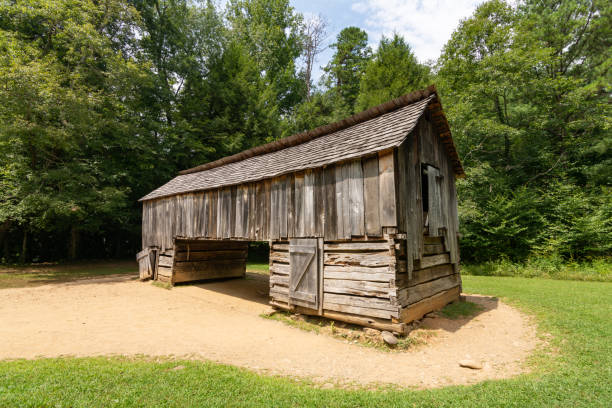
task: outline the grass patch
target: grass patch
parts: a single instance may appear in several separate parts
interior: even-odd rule
[[[462,274],[466,275],[487,276],[522,277],[531,278],[535,277],[562,280],[596,281],[605,282],[612,282],[612,259],[599,259],[581,262],[568,262],[559,258],[533,257],[522,263],[518,263],[507,260],[502,260],[487,262],[479,264],[466,264],[462,265]]]
[[[114,262],[102,261],[100,262],[88,262],[65,264],[36,264],[20,266],[0,266],[0,289],[34,286],[56,283],[61,283],[80,279],[89,278],[100,277],[119,274],[130,275],[138,275],[138,269],[137,264],[133,261],[118,261]]]
[[[441,310],[437,313],[447,318],[451,319],[466,318],[474,315],[480,311],[483,310],[483,306],[467,301],[459,301],[450,304],[446,306]]]
[[[267,319],[272,320],[279,321],[285,324],[299,329],[308,332],[315,332],[319,335],[322,325],[319,321],[319,324],[312,322],[306,316],[300,315],[296,315],[281,311],[277,311],[269,314],[261,314],[260,316]]]
[[[420,391],[390,389],[370,390],[321,389],[308,382],[260,375],[242,369],[200,361],[169,361],[162,359],[94,358],[79,358],[0,361],[0,407],[11,407],[285,407],[496,407],[609,407],[612,399],[612,284],[608,283],[476,276],[464,276],[463,285],[465,292],[497,296],[534,316],[538,323],[540,336],[547,344],[528,361],[533,368],[532,373],[505,380],[483,382],[479,384]],[[178,364],[185,368],[173,370]]]
[[[152,285],[163,289],[170,290],[174,287],[173,286],[172,284],[168,282],[156,281],[151,281],[151,283]]]
[[[246,269],[248,272],[252,272],[264,274],[269,274],[269,265],[268,261],[247,261],[247,264]]]

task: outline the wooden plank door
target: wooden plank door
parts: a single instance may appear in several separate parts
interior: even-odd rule
[[[137,261],[139,266],[139,276],[141,280],[145,280],[151,278],[153,274],[150,257],[151,252],[149,248],[145,248],[145,249],[139,252],[136,256]]]
[[[297,238],[290,240],[289,252],[290,258],[289,300],[290,304],[306,307],[311,309],[318,310],[320,301],[319,294],[319,260],[320,252],[317,245],[318,241],[316,238]]]

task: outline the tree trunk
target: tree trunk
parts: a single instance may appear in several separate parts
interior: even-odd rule
[[[19,260],[21,264],[25,264],[27,259],[26,255],[27,251],[28,235],[28,230],[24,228],[22,243],[22,246]]]
[[[75,226],[72,226],[71,229],[70,237],[69,254],[69,258],[70,260],[74,260],[77,258],[77,254],[79,237],[79,232]]]

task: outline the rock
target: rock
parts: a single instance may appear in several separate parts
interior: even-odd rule
[[[479,363],[473,360],[467,359],[459,361],[459,364],[461,367],[479,370],[483,368],[482,364]]]
[[[390,332],[386,331],[382,331],[381,335],[385,343],[392,346],[397,345],[398,341],[398,339]]]

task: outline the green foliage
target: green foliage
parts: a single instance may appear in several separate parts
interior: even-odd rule
[[[0,242],[1,260],[54,260],[70,257],[132,256],[140,246],[140,210],[137,199],[186,168],[344,118],[358,111],[426,85],[433,75],[442,96],[455,141],[468,176],[458,187],[464,260],[475,263],[503,258],[520,263],[535,256],[588,259],[610,257],[612,242],[612,144],[610,91],[612,5],[604,0],[522,0],[511,5],[501,0],[486,1],[455,30],[433,70],[417,62],[407,42],[398,35],[382,39],[373,54],[366,33],[358,27],[346,27],[338,34],[320,86],[306,99],[306,78],[298,63],[304,50],[304,21],[287,0],[232,0],[223,8],[210,1],[168,0],[17,0],[0,2]]]
[[[467,264],[462,266],[462,274],[466,275],[487,276],[526,277],[527,278],[545,278],[565,280],[592,281],[612,282],[612,261],[609,259],[597,259],[590,261],[577,262],[573,261],[569,262],[559,256],[543,257],[538,257],[534,256],[521,263],[514,262],[504,259],[477,264]]]
[[[609,71],[611,7],[608,2],[588,1],[548,2],[524,1],[514,8],[502,1],[493,0],[479,6],[473,16],[463,21],[446,46],[438,62],[438,81],[455,140],[469,177],[458,186],[464,259],[472,262],[507,257],[513,260],[526,260],[529,256],[558,254],[566,259],[609,256],[612,233],[610,226],[610,180],[607,172],[612,156],[609,141],[610,136]]]
[[[360,89],[356,104],[356,111],[364,110],[372,106],[378,105],[392,99],[415,90],[427,87],[430,83],[430,75],[428,66],[419,64],[410,47],[401,36],[395,33],[391,39],[383,36],[373,57],[367,64],[363,77],[360,82]]]
[[[371,50],[368,44],[368,37],[365,31],[357,27],[347,27],[340,31],[335,42],[329,46],[336,50],[331,60],[325,68],[326,76],[325,80],[328,87],[332,87],[339,97],[342,104],[341,109],[346,110],[352,113],[355,111],[355,103],[359,93],[360,84],[368,62],[371,57]]]

